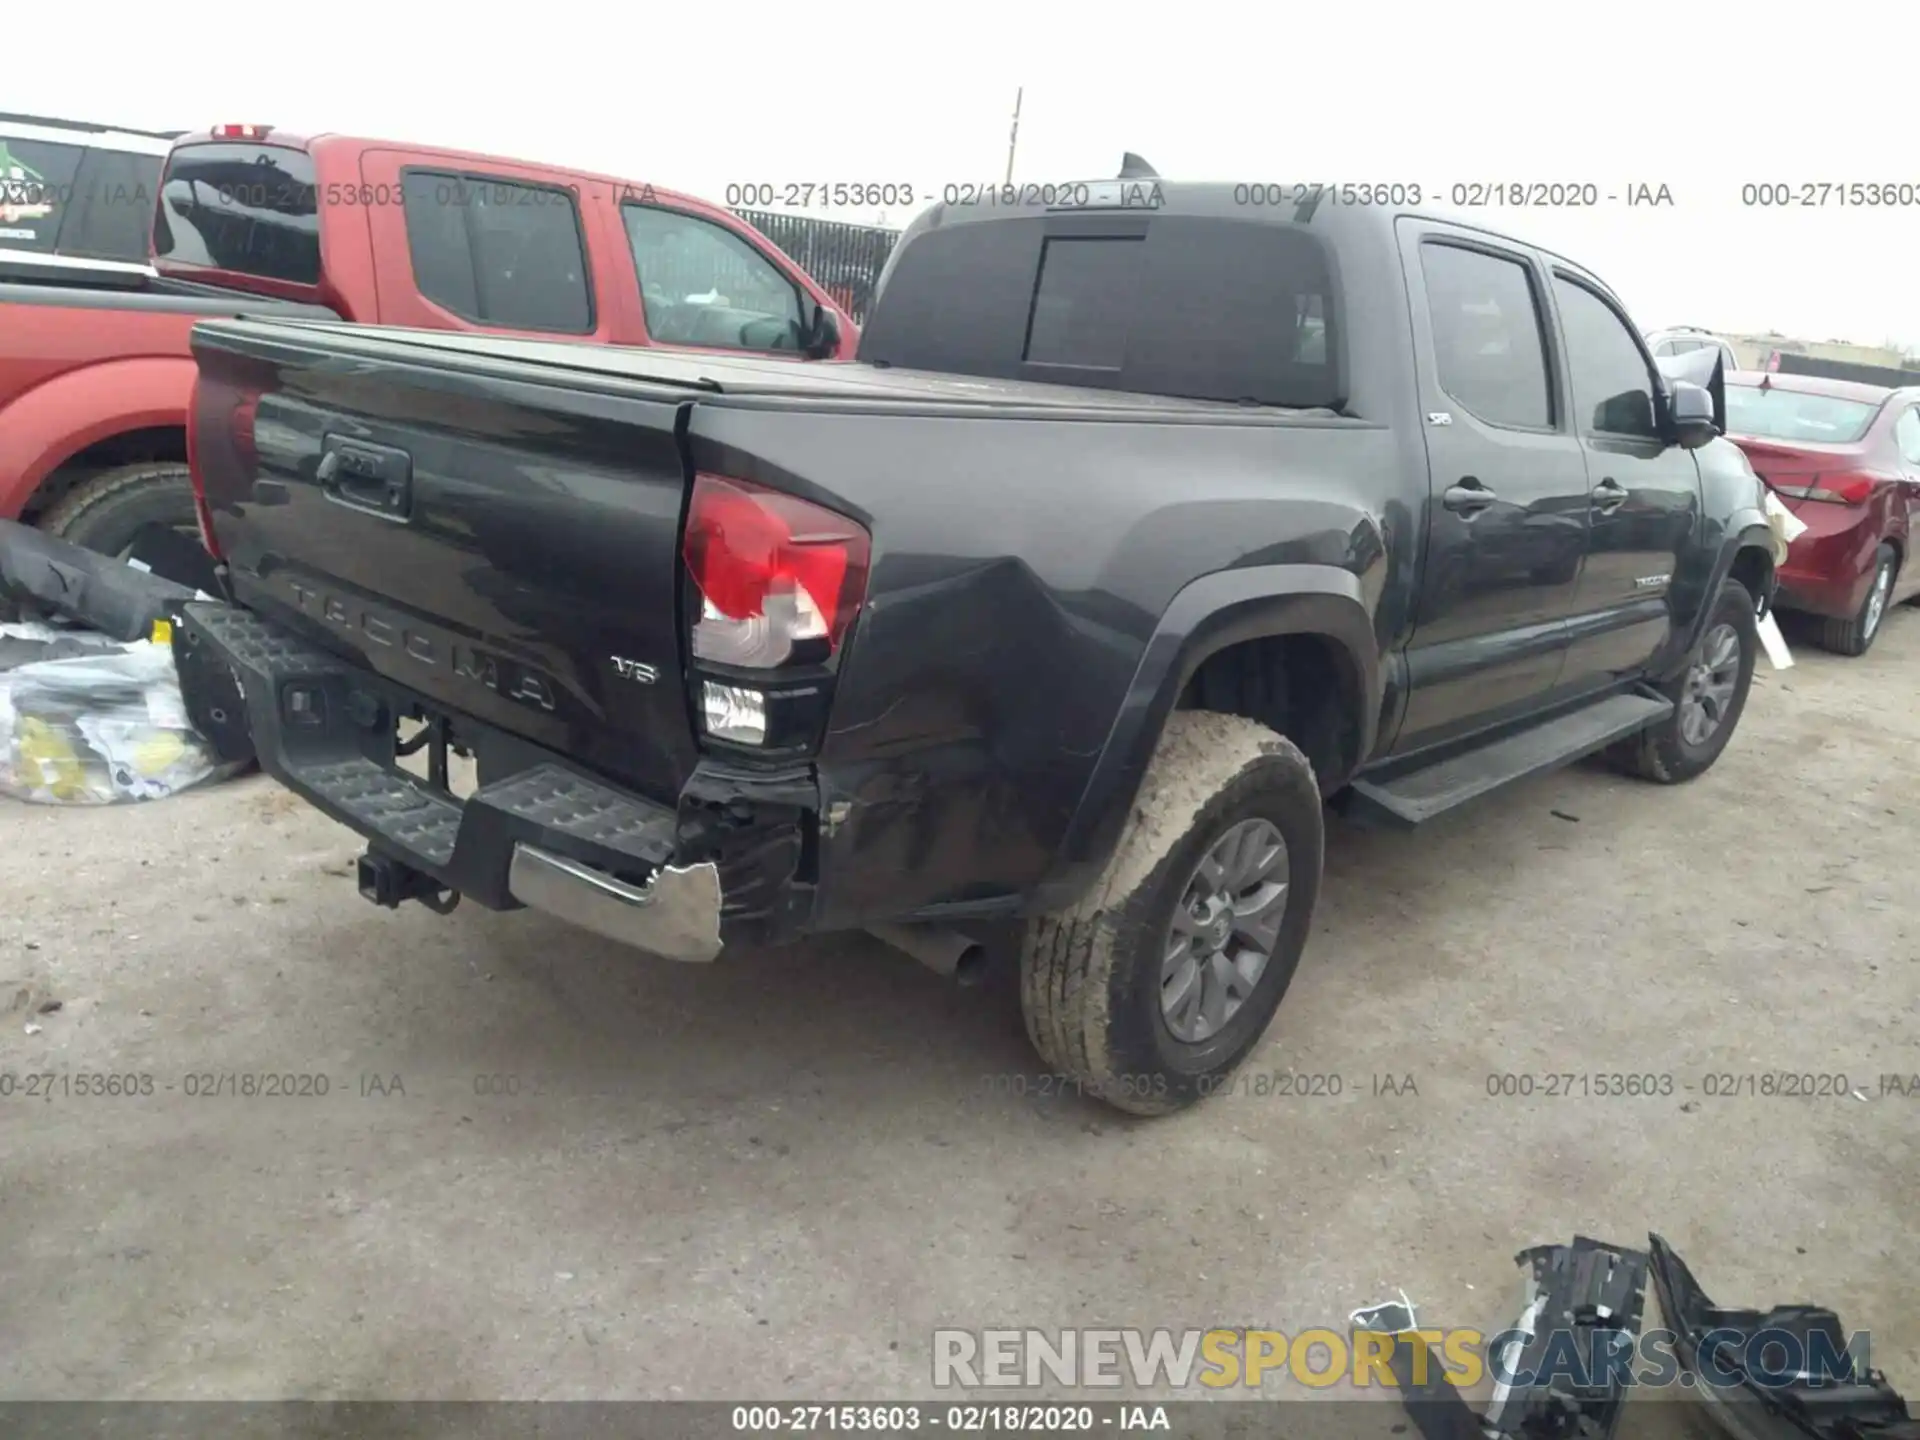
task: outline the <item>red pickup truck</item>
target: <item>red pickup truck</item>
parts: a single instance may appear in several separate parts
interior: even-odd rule
[[[758,232],[720,208],[654,187],[594,174],[436,148],[333,135],[302,138],[251,125],[221,127],[178,139],[161,175],[152,239],[156,278],[74,288],[0,270],[0,517],[22,519],[96,550],[126,555],[145,531],[191,532],[197,525],[187,467],[187,413],[195,374],[188,334],[199,319],[242,314],[301,315],[387,325],[826,359],[851,359],[859,336],[851,319],[820,286]]]

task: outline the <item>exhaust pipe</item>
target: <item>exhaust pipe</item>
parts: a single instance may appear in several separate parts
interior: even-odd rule
[[[879,923],[867,927],[870,934],[910,956],[943,977],[965,986],[977,983],[985,969],[986,953],[982,944],[955,930],[936,926]]]

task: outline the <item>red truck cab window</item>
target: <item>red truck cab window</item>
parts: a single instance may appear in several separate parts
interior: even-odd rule
[[[469,322],[502,328],[584,335],[595,330],[593,295],[577,197],[564,187],[535,185],[476,174],[408,168],[401,172],[407,243],[416,285],[424,297]]]
[[[625,203],[620,209],[641,289],[644,317],[650,338],[659,344],[725,349],[798,352],[806,342],[806,298],[795,280],[778,269],[764,252],[727,227],[685,211],[639,203]]]

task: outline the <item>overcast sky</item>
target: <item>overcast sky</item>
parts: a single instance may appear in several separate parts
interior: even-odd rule
[[[79,9],[34,3],[7,17],[2,105],[12,110],[168,130],[242,121],[436,143],[599,170],[723,200],[729,183],[892,182],[930,195],[946,184],[1001,179],[1016,86],[1025,89],[1014,178],[1035,183],[1111,176],[1129,148],[1170,178],[1279,181],[1353,180],[1418,184],[1449,209],[1453,187],[1497,180],[1594,184],[1598,208],[1477,210],[1477,219],[1577,258],[1615,286],[1644,328],[1681,324],[1920,347],[1920,8],[1905,1],[1785,7],[1624,3],[1366,5],[1110,6],[785,4],[620,5],[571,0],[464,10],[361,1],[184,11],[96,2]],[[1906,208],[1758,207],[1742,204],[1743,184],[1904,183]],[[1669,207],[1628,207],[1628,190],[1668,186]]]

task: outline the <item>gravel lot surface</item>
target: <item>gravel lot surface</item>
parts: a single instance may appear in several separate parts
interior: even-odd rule
[[[1761,673],[1734,746],[1702,781],[1666,790],[1585,766],[1520,786],[1413,836],[1333,826],[1320,918],[1289,1000],[1237,1092],[1169,1120],[1135,1122],[1047,1084],[1025,1042],[1010,983],[958,991],[866,936],[675,968],[527,914],[380,912],[354,894],[355,839],[260,776],[156,804],[109,811],[0,808],[0,1099],[0,1394],[10,1398],[930,1398],[936,1326],[1343,1326],[1350,1309],[1405,1288],[1425,1323],[1502,1328],[1518,1307],[1514,1251],[1583,1233],[1633,1244],[1662,1231],[1722,1304],[1825,1303],[1874,1336],[1873,1361],[1920,1398],[1920,1255],[1913,1244],[1920,1106],[1881,1079],[1918,1073],[1920,612],[1904,608],[1861,661],[1796,647],[1796,669]],[[87,1075],[150,1077],[134,1097],[76,1093]],[[1600,1076],[1651,1076],[1652,1096],[1599,1094]],[[1813,1077],[1814,1099],[1772,1095],[1774,1072]],[[27,1075],[63,1077],[51,1099],[26,1096]],[[1504,1076],[1532,1076],[1533,1095],[1491,1094]]]

